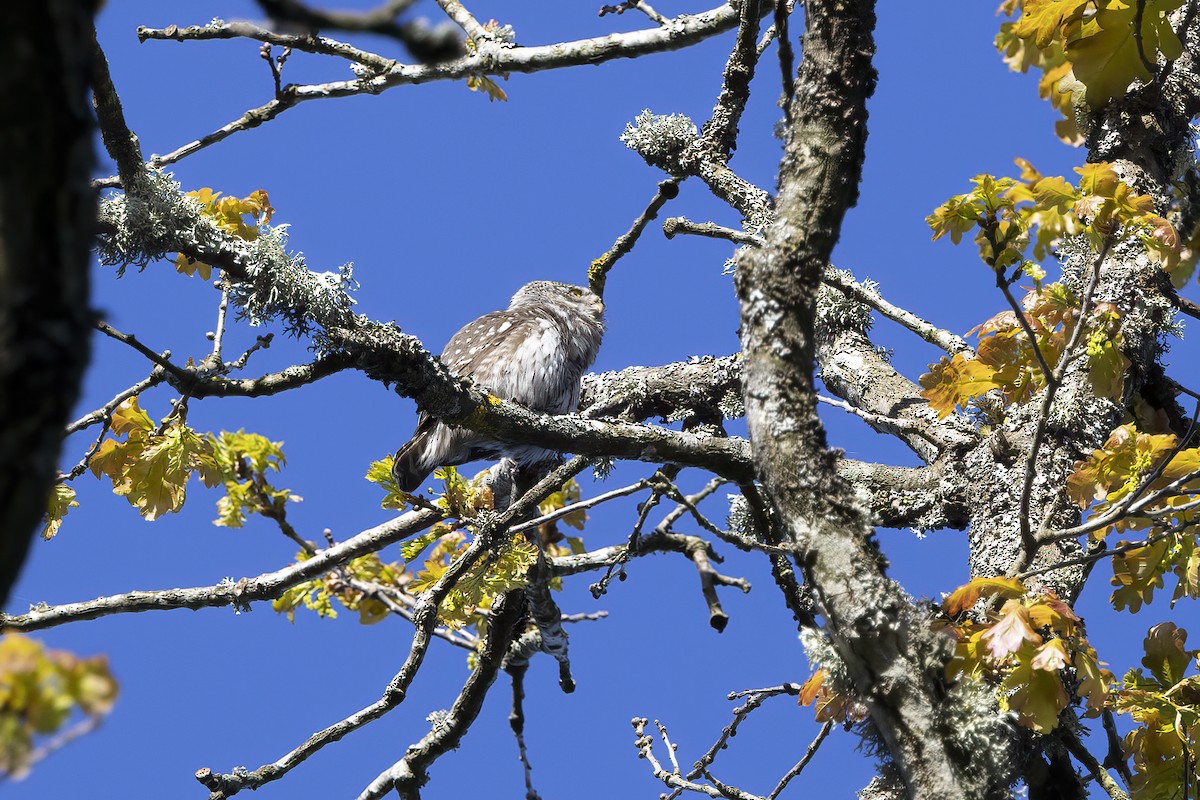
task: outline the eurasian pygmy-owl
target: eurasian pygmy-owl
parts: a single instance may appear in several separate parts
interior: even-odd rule
[[[506,310],[489,313],[467,324],[452,337],[440,356],[443,363],[454,374],[470,378],[496,396],[548,414],[570,413],[578,407],[583,372],[594,362],[604,333],[603,301],[587,288],[549,281],[528,282],[516,292]],[[401,491],[413,492],[438,466],[456,466],[476,459],[506,456],[524,467],[548,459],[553,452],[533,445],[499,443],[467,429],[451,427],[422,413],[412,439],[398,450],[392,470]]]

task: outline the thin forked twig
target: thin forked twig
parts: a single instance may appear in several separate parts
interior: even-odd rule
[[[402,703],[412,682],[424,659],[437,623],[437,610],[445,598],[463,576],[506,535],[509,523],[521,518],[590,463],[586,458],[576,457],[550,473],[502,513],[480,528],[471,544],[421,596],[413,612],[414,633],[407,658],[379,700],[315,734],[278,760],[252,771],[217,774],[206,768],[197,772],[196,778],[211,791],[210,800],[226,800],[244,789],[254,789],[280,778],[324,747],[384,715]],[[319,555],[301,564],[306,565],[320,559]],[[432,516],[432,512],[412,512]]]
[[[592,262],[588,272],[589,286],[593,292],[602,298],[608,273],[619,259],[631,251],[650,221],[656,218],[658,213],[666,203],[678,196],[678,187],[683,178],[670,178],[659,183],[655,195],[642,213],[633,223],[628,231],[620,236],[609,250]]]

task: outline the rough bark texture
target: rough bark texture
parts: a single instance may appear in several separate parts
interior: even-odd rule
[[[0,32],[0,175],[0,591],[0,605],[6,600],[45,507],[69,411],[76,398],[87,358],[91,318],[88,306],[89,247],[95,224],[96,200],[88,181],[93,158],[87,92],[91,48],[93,3],[65,0],[9,5]]]
[[[737,284],[742,313],[746,408],[756,467],[792,541],[807,550],[804,567],[827,623],[826,630],[913,798],[983,798],[998,781],[985,766],[969,764],[969,754],[952,744],[943,706],[949,704],[937,673],[945,652],[898,586],[887,579],[872,540],[871,518],[838,474],[817,414],[813,375],[817,294],[846,210],[856,202],[866,139],[866,101],[875,87],[873,27],[875,22],[873,2],[808,2],[797,91],[788,108],[787,142],[781,167],[776,221],[766,233],[767,246],[745,253],[738,263]]]

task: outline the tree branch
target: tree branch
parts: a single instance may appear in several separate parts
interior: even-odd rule
[[[485,697],[499,672],[503,658],[515,636],[524,611],[524,590],[516,589],[501,595],[493,606],[484,645],[462,690],[445,716],[435,719],[431,731],[417,743],[409,746],[403,758],[379,775],[359,796],[358,800],[382,798],[394,790],[404,799],[419,798],[419,790],[428,780],[427,769],[443,754],[456,748],[480,712]]]
[[[439,80],[461,80],[472,76],[538,72],[643,55],[683,48],[725,31],[737,24],[737,13],[727,4],[705,12],[677,17],[665,26],[558,44],[530,47],[501,47],[491,42],[480,42],[476,52],[451,61],[422,65],[397,64],[377,74],[353,80],[310,85],[290,85],[283,88],[280,96],[213,132],[151,161],[155,168],[174,163],[238,132],[255,128],[304,101],[378,93],[397,86],[419,84]],[[187,38],[222,38],[230,23],[184,29],[192,32]],[[167,38],[163,30],[139,29],[139,35],[148,38]]]
[[[248,608],[252,602],[276,599],[292,586],[316,577],[350,560],[376,551],[428,527],[443,519],[440,513],[422,510],[409,512],[373,528],[368,529],[337,545],[323,550],[312,558],[269,573],[210,586],[156,591],[135,591],[84,602],[35,607],[26,615],[7,615],[0,612],[0,631],[34,631],[73,622],[124,613],[231,606],[237,608]]]
[[[385,714],[403,702],[410,684],[421,666],[437,623],[437,609],[450,591],[467,571],[506,536],[508,526],[537,508],[539,503],[587,466],[586,459],[576,458],[552,471],[504,511],[480,525],[475,538],[429,589],[422,594],[414,610],[414,633],[408,656],[399,671],[389,684],[380,700],[317,733],[279,760],[252,771],[243,770],[228,774],[217,774],[206,768],[197,772],[196,778],[211,791],[210,800],[226,800],[244,789],[254,789],[280,778],[319,750]],[[487,666],[494,672],[486,681],[489,687],[494,675],[497,664]],[[298,566],[304,566],[322,557],[318,555]],[[501,622],[496,629],[503,635],[506,626]],[[427,752],[439,754],[435,746]],[[432,514],[432,512],[411,512],[415,514]],[[507,637],[501,647],[507,647]],[[482,696],[473,699],[481,702]]]

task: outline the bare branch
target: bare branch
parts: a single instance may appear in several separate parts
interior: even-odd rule
[[[457,30],[450,22],[432,28],[422,17],[402,24],[397,20],[397,16],[415,4],[415,0],[389,0],[374,8],[363,11],[349,10],[328,10],[311,7],[296,0],[257,0],[260,7],[276,20],[308,27],[314,32],[322,30],[339,30],[354,33],[367,33],[389,37],[402,43],[417,61],[436,62],[461,57],[465,52],[465,47],[458,35]]]
[[[110,420],[113,412],[120,405],[128,399],[139,395],[148,389],[160,384],[166,380],[166,372],[160,367],[156,367],[151,373],[149,377],[135,384],[120,392],[104,405],[69,424],[64,432],[69,435],[97,424]]]
[[[736,736],[740,726],[766,699],[783,694],[794,696],[798,695],[802,686],[798,684],[787,684],[782,686],[758,690],[748,690],[730,693],[728,700],[732,700],[742,697],[747,697],[746,702],[733,710],[734,718],[723,730],[715,742],[695,763],[693,767],[685,776],[687,780],[691,781],[704,774],[715,761],[718,755],[728,747],[730,739]],[[677,787],[666,799],[672,800],[682,794],[683,788]]]
[[[1039,538],[1033,533],[1030,517],[1030,504],[1033,486],[1037,473],[1037,463],[1054,400],[1070,365],[1078,357],[1077,348],[1091,311],[1092,301],[1104,260],[1113,242],[1113,235],[1107,235],[1091,267],[1089,278],[1084,293],[1077,322],[1053,371],[1046,365],[1022,308],[1014,306],[1015,312],[1032,344],[1046,375],[1047,381],[1034,430],[1033,440],[1026,458],[1023,483],[1019,502],[1020,550],[1010,570],[1011,575],[1025,571],[1036,556]],[[997,270],[997,283],[1003,280]]]
[[[672,217],[663,221],[663,231],[666,238],[670,239],[679,234],[697,235],[712,238],[726,239],[737,244],[756,246],[761,245],[762,240],[761,236],[740,231],[715,224],[710,222],[702,223],[696,223],[684,217]]]
[[[509,717],[509,722],[518,746],[519,758],[523,768],[526,791],[525,800],[541,800],[534,787],[532,780],[532,768],[528,755],[524,734],[525,716],[523,706],[524,696],[524,678],[528,669],[527,663],[519,666],[505,666],[505,670],[509,673],[512,684],[512,706]]]
[[[511,73],[529,73],[628,58],[686,47],[729,29],[737,23],[737,13],[727,4],[706,12],[678,17],[665,26],[559,44],[530,47],[500,47],[489,41],[480,42],[476,52],[451,61],[425,65],[394,65],[378,74],[358,79],[321,84],[284,87],[280,96],[213,132],[151,161],[155,168],[174,163],[238,132],[255,128],[300,103],[311,100],[380,93],[396,86],[420,84],[438,80],[461,80],[472,76]],[[216,38],[230,23],[186,29],[210,32],[202,35]],[[197,32],[189,38],[201,38]]]
[[[632,722],[636,735],[635,746],[638,750],[640,758],[646,759],[651,766],[654,776],[668,786],[674,789],[697,792],[715,798],[727,798],[731,800],[764,800],[756,796],[730,787],[710,786],[696,783],[683,777],[676,763],[673,771],[665,770],[653,752],[653,739],[645,731],[648,720],[644,718],[634,718]],[[674,760],[674,744],[669,740],[665,727],[656,721],[657,726],[664,741],[668,752]],[[707,778],[715,783],[711,775],[705,774]]]
[[[121,103],[112,81],[107,60],[93,32],[94,50],[92,72],[93,102],[105,147],[111,158],[116,162],[121,182],[128,192],[136,194],[143,189],[143,157],[138,138],[129,128],[125,120]]]
[[[703,126],[699,139],[715,157],[728,161],[737,146],[738,126],[750,94],[750,84],[753,79],[758,58],[756,46],[761,17],[769,12],[773,3],[769,0],[741,0],[739,11],[739,27],[734,46],[725,66],[722,85],[710,120]]]
[[[516,534],[534,530],[541,526],[576,512],[588,509],[609,501],[630,495],[647,488],[651,485],[646,481],[639,482],[570,504],[533,519],[510,528],[510,533]]]
[[[276,599],[292,586],[318,576],[343,563],[405,538],[438,522],[443,517],[439,513],[423,510],[409,512],[380,525],[362,532],[336,546],[324,549],[312,558],[257,577],[225,582],[212,586],[156,591],[137,591],[84,602],[36,607],[24,615],[0,615],[0,631],[34,631],[67,623],[124,613],[231,606],[238,609],[247,609],[252,602]]]
[[[499,671],[502,660],[517,632],[517,626],[523,611],[523,590],[517,589],[501,595],[493,606],[484,646],[469,677],[448,713],[434,719],[431,731],[417,743],[408,747],[403,758],[379,775],[359,796],[359,800],[382,798],[394,790],[404,799],[419,797],[419,789],[427,781],[427,770],[442,754],[455,749],[481,710],[484,699]]]
[[[1112,800],[1129,800],[1129,795],[1114,781],[1105,768],[1101,766],[1097,760],[1084,746],[1075,732],[1068,726],[1061,726],[1061,738],[1068,750],[1083,766],[1087,768],[1092,777],[1099,783]]]
[[[309,384],[328,376],[354,367],[354,360],[345,352],[336,352],[321,357],[308,364],[291,366],[279,372],[266,374],[254,379],[230,379],[219,375],[203,378],[195,374],[187,375],[179,373],[173,375],[171,381],[177,389],[184,390],[193,398],[220,397],[256,397],[273,395]]]
[[[151,40],[195,41],[245,38],[273,45],[281,46],[308,53],[339,57],[364,66],[378,73],[384,72],[397,66],[397,62],[330,38],[312,35],[297,35],[276,33],[248,22],[241,20],[201,26],[180,27],[172,25],[162,29],[157,29],[143,26],[138,28],[137,33],[140,42]]]
[[[775,800],[786,787],[790,781],[799,775],[812,759],[821,745],[832,729],[833,721],[828,719],[824,724],[807,749],[804,755],[781,779],[775,788],[767,795],[767,800]]]
[[[493,38],[491,35],[458,0],[436,0],[437,3],[447,15],[452,20],[461,28],[473,42],[477,43],[483,40],[489,40]]]
[[[863,283],[852,280],[845,274],[831,267],[823,276],[824,283],[840,291],[850,298],[864,304],[877,311],[885,317],[901,325],[951,355],[961,352],[966,353],[973,353],[973,349],[960,337],[938,327],[907,310],[894,305],[887,301],[870,282]]]

